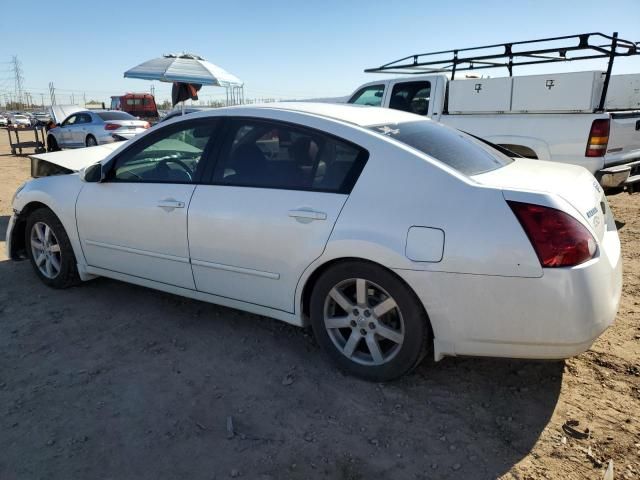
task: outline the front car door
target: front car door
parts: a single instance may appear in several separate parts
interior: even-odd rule
[[[68,147],[72,146],[73,142],[72,137],[74,126],[78,118],[77,114],[73,114],[65,119],[60,126],[60,132],[57,139],[59,147]]]
[[[352,96],[347,103],[380,107],[384,105],[385,83],[382,82],[378,84],[367,85],[363,87],[355,93]]]
[[[368,153],[360,147],[324,133],[297,125],[253,118],[231,118],[226,121],[224,140],[212,177],[211,185],[199,185],[194,193],[189,209],[189,242],[193,272],[197,290],[288,312],[294,312],[294,299],[297,282],[306,268],[322,253],[339,213],[366,161]]]
[[[187,209],[208,154],[208,146],[213,140],[217,122],[214,118],[184,121],[161,128],[140,139],[109,162],[107,177],[103,182],[85,184],[78,198],[76,210],[78,230],[84,255],[89,266],[112,271],[191,289],[195,288],[189,257],[187,237]]]

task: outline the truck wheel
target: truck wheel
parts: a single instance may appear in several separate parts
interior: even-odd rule
[[[79,283],[79,277],[77,269],[77,262],[70,241],[63,226],[57,216],[47,208],[40,208],[31,213],[27,219],[25,234],[25,242],[27,254],[36,273],[43,283],[51,287],[60,289],[69,287]]]
[[[428,319],[422,305],[412,290],[391,272],[373,263],[357,261],[350,261],[335,265],[320,276],[313,288],[310,305],[311,323],[317,341],[340,368],[351,374],[377,382],[395,379],[410,371],[423,359],[426,353],[430,334]]]

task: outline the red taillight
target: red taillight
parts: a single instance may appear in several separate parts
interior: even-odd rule
[[[104,128],[108,131],[116,130],[120,128],[120,125],[111,123],[106,123]]]
[[[610,119],[598,119],[593,121],[590,131],[585,154],[586,157],[601,157],[605,155],[609,138],[610,124]]]
[[[529,239],[543,267],[560,267],[575,266],[593,258],[596,250],[596,242],[588,230],[577,220],[565,212],[552,208],[539,205],[518,202],[508,201],[509,205],[518,219]]]

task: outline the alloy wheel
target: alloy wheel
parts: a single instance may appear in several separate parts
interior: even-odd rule
[[[46,278],[53,279],[57,277],[61,269],[61,249],[58,240],[53,231],[48,225],[43,222],[38,222],[33,225],[30,235],[31,250],[34,261],[38,269]]]
[[[341,353],[351,360],[362,365],[373,366],[383,365],[393,359],[403,344],[405,336],[405,326],[401,311],[392,296],[377,284],[362,278],[352,278],[340,282],[329,291],[324,303],[324,324],[328,334],[334,344]]]

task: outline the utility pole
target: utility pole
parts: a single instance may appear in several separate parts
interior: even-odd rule
[[[23,86],[24,78],[22,74],[22,70],[20,61],[15,54],[12,58],[12,68],[14,76],[14,92],[16,97],[16,101],[19,105],[23,103]]]
[[[41,95],[41,101],[42,109],[44,109],[44,95],[43,93],[39,94]]]
[[[151,84],[150,88],[150,92],[153,97],[155,98],[155,88],[154,84]]]

